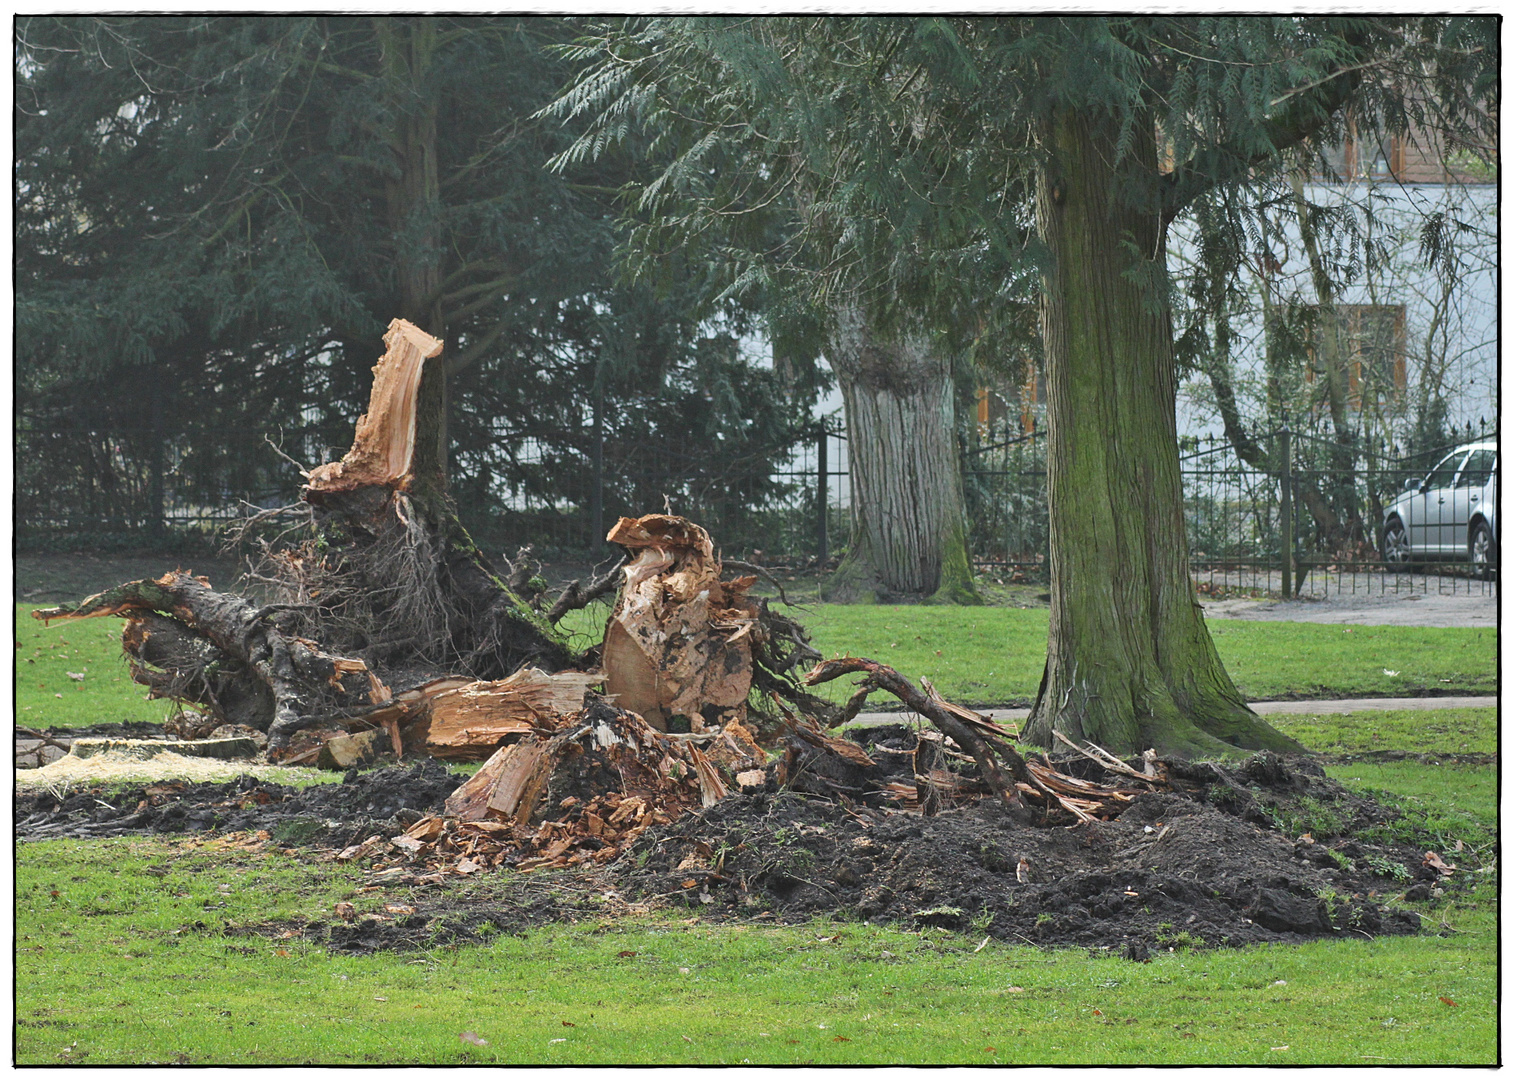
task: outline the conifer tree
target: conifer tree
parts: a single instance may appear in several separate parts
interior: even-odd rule
[[[434,661],[492,676],[513,672],[520,651],[483,648],[519,608],[458,515],[498,497],[495,479],[589,502],[594,432],[609,454],[633,437],[642,447],[685,446],[692,430],[710,437],[711,472],[732,461],[730,501],[758,501],[774,484],[767,466],[800,426],[804,399],[735,355],[741,312],[712,325],[715,310],[675,276],[664,295],[622,286],[609,271],[616,227],[610,195],[638,166],[631,146],[567,181],[543,168],[572,134],[531,117],[566,82],[571,69],[551,49],[577,33],[571,19],[502,17],[124,16],[19,19],[17,30],[18,380],[25,423],[139,437],[161,448],[171,432],[189,464],[224,456],[227,427],[318,428],[338,456],[347,446],[390,320],[402,317],[444,342],[440,356],[425,365],[409,499],[435,552],[433,577],[452,613]],[[116,457],[99,453],[101,482],[58,476],[52,482],[92,491],[118,476]],[[645,485],[610,504],[639,514],[663,504]],[[554,630],[522,614],[521,634],[564,655]],[[516,462],[500,433],[536,440],[541,461]],[[260,443],[251,448],[269,473],[285,464]],[[304,465],[318,465],[320,446],[289,447]],[[150,446],[137,454],[161,478]]]
[[[1298,749],[1248,709],[1217,656],[1189,577],[1175,417],[1176,358],[1166,252],[1167,228],[1200,197],[1214,191],[1251,192],[1284,176],[1310,142],[1340,137],[1349,106],[1356,121],[1402,132],[1412,122],[1462,146],[1490,144],[1497,99],[1497,21],[1485,18],[1344,17],[1042,16],[985,18],[658,19],[610,29],[584,47],[597,61],[558,108],[594,114],[598,124],[576,147],[581,159],[639,121],[669,134],[698,130],[674,167],[641,193],[650,236],[720,237],[738,283],[771,266],[812,268],[817,282],[888,301],[876,310],[927,310],[938,327],[977,308],[985,314],[1035,281],[1047,378],[1052,589],[1048,659],[1026,736],[1050,746],[1054,730],[1117,750],[1219,753],[1242,748]],[[733,243],[724,220],[763,202],[789,176],[795,227],[779,233],[819,257],[785,259],[783,250]]]

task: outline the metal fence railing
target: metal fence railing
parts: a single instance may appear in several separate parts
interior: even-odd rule
[[[508,554],[528,543],[545,559],[595,556],[615,518],[667,509],[704,523],[725,553],[788,566],[831,566],[850,543],[851,503],[846,433],[832,424],[818,437],[715,459],[694,449],[626,444],[604,454],[597,467],[571,455],[508,479],[459,473],[455,493],[464,522],[484,548]],[[1496,584],[1476,578],[1465,559],[1419,566],[1387,565],[1381,552],[1383,509],[1402,492],[1405,478],[1423,478],[1450,447],[1428,447],[1408,455],[1386,445],[1345,447],[1311,435],[1281,431],[1256,436],[1247,461],[1222,437],[1186,441],[1181,462],[1191,566],[1202,594],[1320,595],[1326,592],[1491,591]],[[287,433],[238,428],[222,431],[214,453],[185,450],[141,432],[19,430],[14,451],[16,540],[20,548],[117,548],[212,542],[221,529],[259,509],[297,500],[302,479],[288,456],[312,463],[340,453],[345,432],[314,429]],[[979,567],[1011,580],[1045,582],[1048,568],[1045,431],[1021,432],[1012,427],[978,433],[961,462],[972,558]],[[1457,443],[1496,438],[1496,430],[1458,432]]]

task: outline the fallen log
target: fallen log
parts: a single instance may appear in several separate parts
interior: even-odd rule
[[[369,407],[356,426],[352,447],[340,461],[303,471],[312,538],[292,548],[265,551],[256,579],[278,590],[277,602],[259,606],[239,596],[213,591],[207,580],[179,571],[155,580],[130,582],[82,601],[37,612],[45,620],[122,615],[128,619],[123,638],[134,676],[154,696],[179,701],[204,712],[189,728],[234,724],[267,733],[270,758],[304,761],[319,754],[321,743],[365,728],[361,717],[388,699],[387,684],[413,687],[442,676],[462,675],[464,681],[502,680],[528,665],[549,673],[581,666],[582,658],[550,624],[504,584],[462,529],[436,477],[416,480],[417,406],[426,363],[440,354],[442,342],[403,320],[393,320],[385,337],[386,351],[375,366]],[[425,710],[438,727],[437,748],[470,756],[474,743],[497,745],[500,736],[461,705],[457,730],[446,734],[447,709]],[[384,726],[392,750],[403,752],[399,721],[417,717],[416,702],[404,700],[366,726]]]
[[[270,746],[286,744],[293,733],[345,707],[369,700],[374,685],[362,660],[330,654],[306,639],[279,629],[266,611],[244,599],[212,590],[208,579],[178,569],[157,579],[129,582],[77,603],[34,610],[33,616],[47,622],[120,615],[127,617],[122,643],[133,658],[133,678],[149,686],[154,694],[193,702],[208,708],[222,723],[241,723],[269,733]],[[177,665],[168,671],[156,665],[170,663]]]

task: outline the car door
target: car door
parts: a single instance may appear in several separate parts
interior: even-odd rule
[[[1442,531],[1452,509],[1447,504],[1460,466],[1469,452],[1463,447],[1445,456],[1429,474],[1420,491],[1410,500],[1409,519],[1406,525],[1410,546],[1416,553],[1439,554],[1445,550]]]
[[[1473,450],[1463,465],[1447,500],[1448,513],[1442,529],[1441,544],[1444,550],[1465,553],[1468,542],[1468,523],[1472,515],[1478,508],[1483,495],[1483,489],[1494,467],[1496,456],[1496,450],[1483,448]]]

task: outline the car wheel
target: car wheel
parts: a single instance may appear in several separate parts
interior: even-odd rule
[[[1486,522],[1479,521],[1472,528],[1469,539],[1469,555],[1477,576],[1489,580],[1497,570],[1498,555],[1496,542],[1489,527]]]
[[[1385,562],[1393,566],[1407,566],[1411,561],[1411,552],[1406,532],[1401,521],[1395,518],[1389,521],[1385,529],[1382,542],[1382,555]]]

